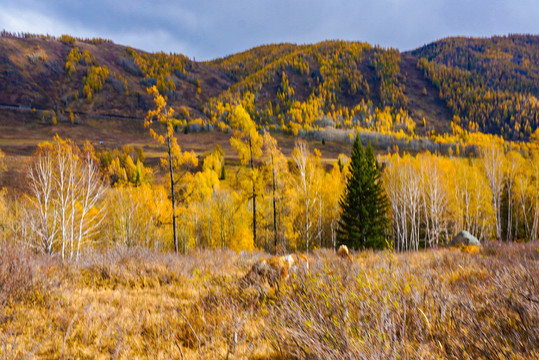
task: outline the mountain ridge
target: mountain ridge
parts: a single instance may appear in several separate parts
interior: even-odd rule
[[[241,102],[260,125],[289,131],[324,126],[350,128],[358,126],[376,131],[403,131],[414,134],[445,133],[451,131],[452,123],[471,131],[481,131],[502,135],[510,139],[525,140],[536,130],[539,122],[539,84],[539,35],[516,35],[487,38],[453,37],[442,39],[411,51],[401,52],[361,42],[331,41],[302,45],[288,43],[263,45],[215,60],[196,62],[181,54],[148,53],[101,39],[76,39],[67,35],[58,38],[27,34],[19,36],[3,32],[0,41],[0,104],[42,109],[35,116],[42,122],[73,121],[73,114],[81,113],[142,118],[153,104],[145,89],[155,84],[175,110],[184,126],[212,127],[228,127],[230,107]]]

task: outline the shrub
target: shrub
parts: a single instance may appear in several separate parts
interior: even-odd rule
[[[404,254],[398,256],[377,254],[356,260],[353,266],[343,266],[337,262],[326,262],[316,275],[299,276],[287,287],[274,308],[270,328],[272,341],[277,352],[293,358],[328,359],[442,358],[474,359],[481,358],[537,358],[539,334],[534,327],[539,321],[539,294],[535,279],[539,276],[537,264],[539,252],[528,244],[506,247],[495,256],[483,257],[481,251],[492,252],[489,248],[472,253],[450,250]]]
[[[48,296],[48,291],[44,279],[40,276],[37,265],[34,258],[20,248],[12,245],[0,245],[0,307],[9,305],[15,302],[29,302],[36,305],[43,304],[46,300]]]
[[[28,55],[28,60],[33,64],[35,64],[39,62],[44,62],[47,60],[47,56],[45,52],[41,50],[38,50]]]

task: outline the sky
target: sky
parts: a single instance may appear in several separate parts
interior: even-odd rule
[[[518,33],[539,34],[539,0],[197,0],[131,0],[127,1],[97,0],[1,0],[0,5],[0,28],[12,32],[24,32],[59,36],[65,34],[83,38],[97,37],[110,39],[116,43],[152,52],[181,53],[195,60],[210,60],[249,49],[258,45],[287,42],[304,44],[336,39],[368,42],[374,45],[396,48],[402,51],[411,50],[436,40],[450,36],[464,36],[485,37]]]

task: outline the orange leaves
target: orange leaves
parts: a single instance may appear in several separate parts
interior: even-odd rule
[[[174,113],[174,108],[167,108],[166,102],[163,96],[159,92],[156,86],[153,86],[147,89],[148,94],[152,95],[154,99],[155,109],[149,110],[145,118],[144,126],[150,129],[150,134],[158,143],[164,144],[166,138],[173,137],[174,131],[173,124],[174,126],[176,122],[173,117]],[[155,119],[161,124],[165,125],[166,129],[165,134],[160,134],[156,133],[154,129],[150,128],[154,120]]]

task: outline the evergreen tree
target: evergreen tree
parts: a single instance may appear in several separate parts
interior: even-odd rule
[[[370,142],[365,152],[358,135],[356,136],[353,147],[350,164],[350,173],[343,196],[340,200],[341,214],[338,230],[338,239],[340,243],[354,249],[372,248],[378,249],[387,247],[387,231],[389,222],[387,217],[388,201],[380,179],[381,175],[380,167],[375,157],[373,149]]]

